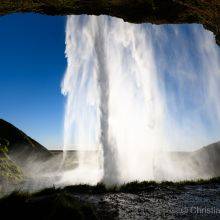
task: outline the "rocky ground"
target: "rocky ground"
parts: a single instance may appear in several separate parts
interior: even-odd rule
[[[83,201],[87,201],[96,208],[98,215],[101,219],[174,219],[220,219],[220,184],[209,185],[185,186],[180,188],[172,187],[168,187],[162,188],[158,187],[139,192],[131,193],[109,193],[101,195],[89,195],[83,194],[73,195],[75,196]]]
[[[100,184],[96,186],[81,185],[75,186],[69,186],[62,189],[49,188],[33,194],[25,193],[15,193],[0,199],[0,211],[2,214],[9,213],[9,220],[14,215],[8,211],[20,209],[16,218],[29,219],[40,219],[60,219],[64,215],[66,220],[74,218],[79,219],[132,219],[195,219],[220,219],[220,180],[218,178],[207,181],[178,183],[164,182],[159,184],[154,182],[135,183],[131,183],[118,188],[106,189],[104,185]]]

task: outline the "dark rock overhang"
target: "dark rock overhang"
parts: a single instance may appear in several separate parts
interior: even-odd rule
[[[99,15],[103,14],[121,18],[128,22],[137,23],[169,24],[194,23],[202,24],[205,28],[211,31],[215,34],[217,43],[220,45],[220,0],[0,0],[0,15],[4,15],[17,12],[32,12],[50,15],[59,15],[82,14]]]

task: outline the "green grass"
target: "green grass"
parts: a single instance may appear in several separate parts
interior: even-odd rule
[[[102,183],[98,183],[97,185],[93,186],[85,184],[74,185],[65,187],[63,190],[69,193],[81,193],[96,194],[100,194],[108,192],[116,192],[118,191],[118,187],[117,186],[107,187]]]
[[[23,181],[24,177],[22,170],[11,160],[10,159],[6,154],[2,154],[1,152],[0,157],[0,187],[1,185],[12,184],[16,184],[22,181]]]
[[[176,182],[168,181],[157,182],[155,181],[146,181],[140,182],[136,181],[124,184],[120,186],[115,186],[107,187],[102,183],[100,183],[94,186],[92,186],[84,184],[68,186],[62,189],[66,192],[71,193],[77,193],[98,194],[104,193],[119,192],[131,192],[129,193],[135,192],[133,193],[140,191],[151,191],[155,190],[159,188],[174,187],[182,187],[190,185],[199,185],[214,184],[219,183],[220,185],[220,177],[217,177],[209,179],[205,180],[204,179],[194,180],[189,180]],[[53,188],[53,190],[59,190],[61,189],[57,189]]]
[[[7,154],[8,152],[8,148],[9,142],[5,139],[1,139],[0,137],[0,192],[3,193],[8,190],[8,189],[14,185],[21,183],[24,179],[24,176],[22,171],[20,167],[15,164],[9,157]]]

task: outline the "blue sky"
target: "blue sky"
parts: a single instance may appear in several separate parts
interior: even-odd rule
[[[60,147],[62,140],[63,117],[64,105],[64,98],[60,92],[60,85],[66,66],[66,62],[64,53],[65,49],[65,17],[52,17],[34,14],[14,14],[0,17],[0,101],[0,117],[10,122],[41,143],[50,148]]]

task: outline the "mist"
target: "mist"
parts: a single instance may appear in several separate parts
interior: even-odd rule
[[[62,93],[67,97],[64,126],[64,152],[77,146],[78,156],[78,166],[64,174],[62,180],[72,184],[79,183],[85,183],[94,184],[102,181],[108,184],[120,184],[136,180],[140,181],[149,180],[175,180],[200,178],[200,172],[192,168],[193,159],[184,168],[180,165],[174,165],[168,154],[172,151],[193,151],[218,140],[220,128],[219,90],[220,86],[219,50],[215,42],[213,34],[203,29],[202,25],[169,25],[159,26],[147,24],[135,24],[127,23],[120,19],[103,16],[71,16],[67,17],[66,34],[66,46],[67,68],[62,85]],[[86,163],[82,152],[94,152],[93,166]],[[168,173],[160,178],[157,172],[159,166]],[[201,158],[203,164],[209,164],[208,159]],[[179,166],[179,170],[174,170]]]

